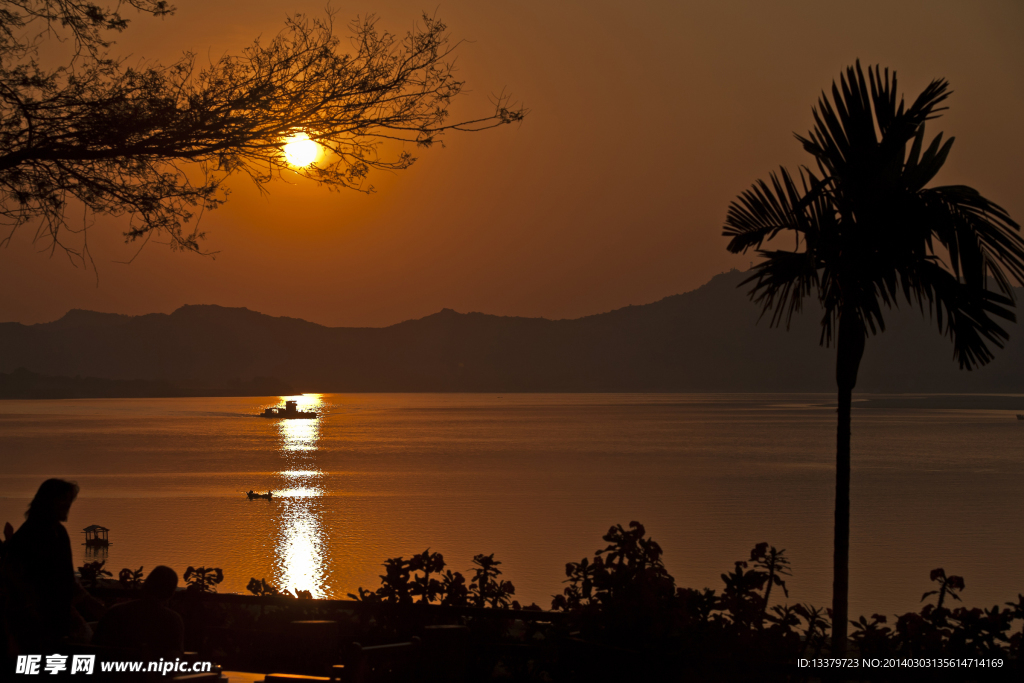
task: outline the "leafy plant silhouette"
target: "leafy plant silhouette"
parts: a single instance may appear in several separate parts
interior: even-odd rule
[[[277,629],[295,618],[340,619],[359,642],[393,642],[419,633],[436,619],[451,624],[452,610],[429,610],[428,604],[466,608],[457,619],[470,630],[472,671],[482,679],[489,676],[499,658],[515,680],[802,680],[791,668],[797,658],[831,656],[829,634],[834,616],[831,611],[802,603],[787,604],[792,573],[786,553],[763,541],[722,576],[722,590],[678,587],[664,564],[661,548],[638,522],[611,527],[593,557],[567,563],[564,591],[552,599],[553,608],[565,614],[524,625],[507,608],[519,609],[511,582],[504,580],[493,555],[476,555],[470,580],[446,568],[443,556],[428,549],[412,557],[387,559],[378,591],[359,590],[357,607],[312,601],[305,603],[261,602],[258,617],[238,605],[213,611],[221,630],[233,623],[235,628]],[[1019,679],[1024,597],[989,608],[947,608],[950,601],[960,602],[966,581],[937,568],[930,575],[934,588],[922,595],[922,602],[934,597],[918,611],[896,616],[880,614],[850,620],[850,647],[859,658],[972,658],[1003,662],[1008,681]],[[186,600],[182,606],[200,631],[211,622],[211,611],[199,608],[218,604],[212,600]],[[290,592],[254,578],[247,589],[256,596],[291,596]],[[217,578],[215,569],[191,569],[197,577]],[[409,609],[381,608],[408,604]],[[209,630],[204,637],[221,637]]]
[[[264,597],[279,596],[311,600],[312,596],[311,591],[303,590],[297,590],[293,593],[287,589],[282,590],[273,585],[268,583],[265,579],[259,579],[251,578],[246,587],[249,592],[258,597]]]
[[[121,586],[127,589],[139,589],[143,582],[143,567],[139,567],[139,570],[132,570],[128,568],[123,568],[119,573],[119,582]]]
[[[78,569],[83,585],[94,589],[98,584],[99,580],[104,577],[112,577],[112,573],[105,569],[104,570],[105,560],[86,563]]]
[[[441,553],[431,553],[429,549],[407,560],[401,557],[388,559],[384,561],[385,572],[381,577],[381,585],[375,592],[359,587],[357,594],[347,594],[352,599],[368,603],[409,604],[427,604],[431,603],[455,607],[475,606],[518,609],[520,604],[509,599],[515,590],[511,582],[497,580],[501,572],[497,568],[500,562],[495,560],[493,555],[476,555],[473,560],[475,566],[473,577],[468,585],[463,574],[445,568],[445,562]]]
[[[219,568],[210,568],[202,567],[196,568],[189,566],[186,570],[184,578],[187,585],[186,590],[195,593],[215,593],[217,585],[223,581],[223,571]]]
[[[650,605],[673,595],[674,581],[661,562],[662,548],[652,539],[646,538],[645,526],[633,520],[627,530],[620,525],[612,526],[602,539],[610,545],[596,552],[594,559],[583,558],[579,563],[570,562],[566,564],[567,587],[560,596],[554,596],[552,609],[570,610],[609,607],[631,603]]]
[[[962,577],[958,576],[946,576],[944,569],[940,568],[931,571],[931,581],[939,583],[939,589],[926,592],[922,595],[921,601],[932,595],[938,595],[936,607],[942,610],[944,601],[947,595],[960,602],[959,592],[965,588],[965,583]]]
[[[508,581],[501,581],[497,578],[503,573],[496,567],[502,563],[495,560],[493,554],[489,555],[479,554],[473,557],[474,573],[469,590],[472,604],[478,607],[507,608],[513,604],[509,597],[515,594],[515,589],[512,583]]]
[[[661,563],[660,547],[644,534],[643,526],[635,522],[628,527],[614,526],[604,538],[610,546],[579,562],[569,562],[566,568],[568,586],[552,600],[552,608],[570,613],[567,629],[591,645],[586,656],[569,664],[568,678],[605,680],[613,669],[616,676],[632,675],[651,680],[668,675],[704,680],[789,679],[769,672],[800,657],[831,656],[829,630],[833,628],[833,611],[804,604],[772,604],[781,588],[783,597],[789,598],[787,579],[793,575],[785,552],[766,543],[756,544],[746,559],[735,562],[732,570],[721,575],[724,586],[720,593],[710,589],[674,588],[674,580]],[[1023,636],[1013,628],[1024,616],[1024,598],[988,609],[946,609],[950,596],[958,600],[966,582],[939,569],[930,574],[937,587],[921,598],[936,597],[935,603],[892,619],[880,613],[852,620],[851,646],[860,657],[994,658],[1018,666]]]

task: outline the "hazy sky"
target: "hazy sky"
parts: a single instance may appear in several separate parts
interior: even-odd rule
[[[490,112],[489,96],[504,89],[531,110],[523,124],[476,134],[450,134],[443,149],[415,150],[420,160],[408,171],[371,177],[377,194],[330,193],[307,182],[272,184],[267,198],[238,177],[228,203],[202,220],[214,258],[172,252],[152,242],[131,265],[120,264],[136,250],[122,245],[123,222],[99,216],[88,235],[100,276],[71,267],[64,257],[37,253],[25,228],[0,255],[0,321],[45,322],[76,308],[133,314],[168,312],[189,302],[236,306],[333,325],[382,326],[449,308],[505,315],[579,317],[691,290],[729,267],[747,267],[751,258],[727,255],[720,228],[730,200],[781,164],[793,167],[808,160],[791,133],[808,131],[816,98],[855,59],[896,69],[909,101],[933,78],[947,77],[954,92],[944,117],[929,127],[957,137],[939,184],[970,183],[1024,222],[1024,40],[1024,3],[1017,1],[764,2],[449,0],[430,6],[402,0],[332,3],[342,19],[375,12],[386,29],[405,32],[426,8],[447,23],[453,36],[467,41],[458,48],[459,75],[468,83],[452,114],[469,118]],[[137,16],[113,51],[134,60],[172,61],[186,48],[215,58],[277,33],[289,13],[323,14],[324,2],[176,0],[177,15],[161,20]]]

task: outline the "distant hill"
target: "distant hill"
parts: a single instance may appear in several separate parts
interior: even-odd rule
[[[165,382],[178,386],[236,386],[261,381],[290,385],[299,391],[636,392],[754,392],[833,391],[834,350],[818,346],[821,311],[811,302],[789,330],[771,328],[738,285],[746,275],[734,270],[717,276],[696,290],[650,303],[572,320],[505,317],[449,310],[384,328],[331,328],[292,318],[276,318],[241,308],[185,306],[172,313],[130,316],[74,310],[55,322],[33,325],[0,323],[0,374],[21,368],[42,375]],[[869,339],[857,391],[883,392],[1024,393],[1024,353],[1020,325],[1010,325],[1011,341],[990,366],[971,373],[960,371],[952,358],[952,346],[915,307],[888,312],[886,334]]]
[[[11,373],[0,373],[0,399],[95,398],[143,398],[166,397],[291,395],[296,392],[291,386],[274,378],[256,377],[250,380],[235,379],[210,382],[133,379],[129,380],[86,377],[51,376],[32,372],[22,367]]]

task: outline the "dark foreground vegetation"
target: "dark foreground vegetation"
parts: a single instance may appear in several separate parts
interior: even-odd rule
[[[986,609],[959,606],[965,580],[934,569],[922,610],[892,617],[876,614],[854,620],[847,656],[857,661],[857,668],[838,674],[798,663],[829,657],[830,611],[804,604],[786,605],[790,568],[784,552],[762,542],[723,576],[720,590],[678,588],[662,562],[662,550],[638,522],[614,527],[603,537],[607,546],[592,557],[567,564],[565,587],[547,610],[514,601],[515,586],[503,578],[494,556],[477,555],[469,577],[446,568],[442,554],[426,551],[411,558],[388,559],[377,590],[359,589],[353,600],[314,600],[302,590],[296,596],[254,577],[249,583],[250,596],[216,594],[222,570],[190,567],[185,575],[187,589],[178,592],[170,605],[186,620],[186,648],[228,670],[289,671],[310,675],[342,675],[353,681],[623,681],[660,680],[713,681],[910,680],[1020,680],[1024,597]],[[129,598],[140,583],[143,570],[121,570],[117,589],[99,561],[82,567],[83,582],[107,601]]]

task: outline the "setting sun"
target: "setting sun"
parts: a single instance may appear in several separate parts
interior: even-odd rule
[[[315,161],[319,153],[320,146],[314,141],[309,138],[307,134],[303,133],[299,133],[287,138],[283,149],[288,163],[294,166],[304,167],[308,166]]]

